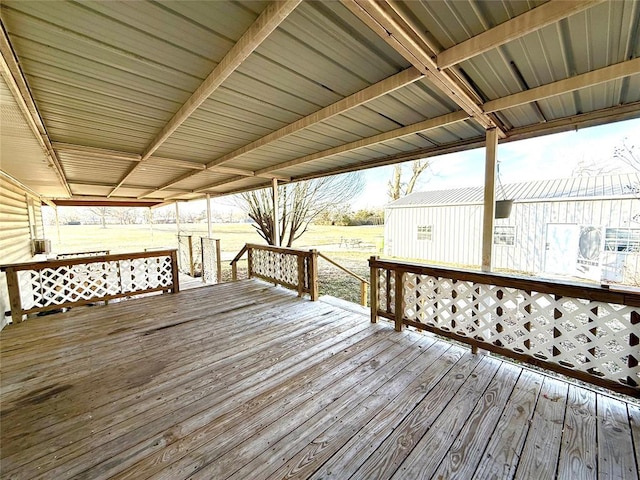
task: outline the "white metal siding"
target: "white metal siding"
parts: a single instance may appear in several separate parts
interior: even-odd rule
[[[455,206],[414,206],[387,209],[385,223],[385,254],[396,257],[420,259],[429,262],[440,262],[473,266],[480,266],[481,259],[482,206],[478,205],[459,205]],[[602,227],[640,228],[640,223],[634,222],[633,217],[640,213],[640,200],[633,198],[611,199],[515,202],[509,219],[496,219],[495,226],[514,226],[516,238],[513,246],[494,245],[493,262],[494,268],[541,274],[544,270],[547,225],[551,223],[564,223]],[[417,225],[432,225],[432,241],[417,241]]]
[[[33,202],[33,211],[35,220],[34,233],[39,237],[43,237],[43,227],[40,201],[26,193],[19,187],[0,176],[0,263],[4,264],[31,260],[32,256],[31,242],[32,236],[29,220],[28,206],[29,202]],[[6,277],[4,273],[0,275],[0,328],[4,327],[4,312],[10,309],[6,284]]]
[[[468,265],[479,265],[481,256],[482,207],[477,205],[464,205],[460,206],[446,206],[387,209],[385,221],[385,254],[404,258],[423,259],[428,262],[453,263]],[[418,225],[432,225],[432,241],[417,241],[417,229]]]

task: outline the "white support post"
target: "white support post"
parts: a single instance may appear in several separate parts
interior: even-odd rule
[[[175,204],[176,223],[177,233],[179,236],[180,232],[180,223],[179,206],[179,202],[176,201]]]
[[[279,203],[278,194],[278,181],[275,177],[272,180],[273,213],[274,233],[274,246],[280,246],[280,217],[278,203]]]
[[[498,134],[497,129],[493,128],[486,131],[486,147],[485,170],[484,205],[482,244],[482,271],[487,272],[492,272],[493,233],[494,229],[495,205],[495,183],[497,159]]]
[[[210,194],[206,194],[206,200],[207,208],[206,206],[207,222],[207,236],[208,238],[212,238],[212,224],[211,209],[210,198]]]
[[[151,246],[153,246],[154,240],[153,218],[153,211],[151,207],[148,207],[149,219],[149,223],[151,242]]]
[[[54,209],[55,217],[55,222],[57,234],[57,239],[59,246],[61,243],[61,236],[59,219],[59,215],[58,206],[56,205]]]

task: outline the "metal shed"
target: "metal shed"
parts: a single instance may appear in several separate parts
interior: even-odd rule
[[[602,279],[637,284],[640,248],[640,199],[639,194],[640,174],[627,174],[571,178],[508,184],[504,186],[504,197],[514,200],[511,215],[507,218],[495,220],[493,242],[493,259],[495,268],[532,274],[560,275],[597,280]],[[479,266],[481,262],[481,241],[483,198],[483,187],[476,187],[413,193],[388,205],[385,211],[385,253],[392,256],[468,266]]]

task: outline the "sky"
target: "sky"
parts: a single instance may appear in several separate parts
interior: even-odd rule
[[[621,145],[626,137],[628,144],[637,146],[640,142],[640,119],[632,120],[518,141],[499,145],[497,152],[501,180],[503,184],[545,179],[570,177],[579,162],[610,162],[613,156],[614,147]],[[484,185],[484,175],[485,149],[481,148],[431,158],[431,171],[424,172],[414,191],[439,190]],[[387,190],[387,182],[391,178],[393,166],[365,170],[366,188],[362,195],[353,202],[354,211],[361,208],[383,207],[389,199],[379,193]]]
[[[499,145],[497,151],[500,176],[502,184],[545,179],[570,177],[579,162],[611,162],[614,148],[621,145],[626,137],[630,145],[640,145],[640,119],[632,120],[518,141]],[[423,173],[414,191],[439,190],[484,185],[485,148],[464,151],[431,158],[430,170]],[[381,208],[390,201],[387,196],[387,184],[392,174],[392,165],[363,171],[366,185],[361,195],[353,200],[351,208],[355,211],[362,209]],[[212,209],[220,211],[237,210],[231,206],[235,203],[230,197],[212,198]],[[196,211],[204,208],[204,201],[190,202]]]

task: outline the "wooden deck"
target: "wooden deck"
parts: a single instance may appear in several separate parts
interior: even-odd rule
[[[75,308],[65,313],[35,318],[1,331],[1,475],[2,479],[196,478],[204,479],[327,478],[343,479],[484,478],[637,479],[640,443],[640,407],[503,362],[493,357],[471,354],[468,349],[411,331],[395,332],[389,323],[370,324],[366,315],[325,303],[298,299],[294,294],[253,279],[97,307]]]

